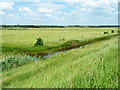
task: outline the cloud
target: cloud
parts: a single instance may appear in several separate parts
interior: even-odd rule
[[[63,12],[59,11],[54,13],[55,15],[62,14],[62,13]]]
[[[117,0],[97,0],[99,1],[93,0],[84,0],[86,1],[82,1],[81,4],[82,7],[91,9],[91,11],[95,10],[99,11],[100,10],[104,12],[108,11],[107,12],[109,11],[110,12],[114,10],[113,8],[117,8],[117,3],[118,5]]]
[[[45,14],[45,16],[47,16],[51,17],[53,15],[49,14]]]
[[[50,17],[48,19],[56,20],[60,20],[59,17],[55,16],[51,14],[45,14],[45,16]]]
[[[0,10],[0,15],[5,15],[5,12],[1,11]]]
[[[14,15],[12,14],[8,14],[9,17],[14,17]]]
[[[26,12],[31,13],[33,12],[29,9],[31,8],[26,7],[22,6],[24,7],[19,7],[19,11],[22,12]]]
[[[36,11],[45,13],[52,12],[53,12],[53,10],[46,8],[37,8]]]
[[[19,6],[19,4],[14,5],[15,4],[11,5],[11,9],[6,9],[7,10],[11,10],[13,7],[18,8],[18,12],[16,9],[14,9],[15,11],[10,11],[6,12],[0,11],[0,15],[5,14],[8,16],[8,20],[14,21],[12,19],[12,17],[13,17],[13,19],[16,14],[17,16],[18,14],[20,18],[19,19],[21,22],[28,23],[29,20],[29,23],[47,24],[60,24],[58,23],[63,24],[97,24],[116,23],[117,19],[118,12],[117,7],[118,9],[117,4],[118,4],[117,0],[63,0],[66,2],[61,2],[63,3],[48,1],[50,2],[40,2],[38,1],[38,3],[34,2],[26,4],[27,5],[23,4],[22,6]],[[12,16],[12,14],[15,15],[13,16]],[[5,7],[4,9],[5,11]]]
[[[44,3],[45,2],[41,3],[33,3],[32,5],[37,8],[36,10],[37,12],[41,12],[48,13],[49,12],[50,13],[61,10],[66,7],[66,5],[53,3],[52,2],[48,2]]]
[[[76,7],[75,5],[75,10],[71,11],[74,12],[76,12],[90,14],[95,14],[99,16],[100,15],[113,14],[113,11],[114,13],[116,9],[117,11],[118,5],[118,1],[116,0],[76,0],[78,1]],[[75,4],[74,3],[70,4],[74,6]],[[71,1],[73,0],[69,0]]]
[[[28,7],[22,6],[23,7],[19,7],[19,10],[22,14],[23,15],[26,17],[33,17],[39,15],[33,11]]]
[[[0,10],[12,10],[13,8],[14,2],[0,2]]]
[[[63,22],[74,24],[78,23],[79,24],[103,24],[116,23],[117,19],[117,14],[116,14],[118,6],[118,1],[116,0],[64,0],[67,4],[69,7],[73,7],[74,8],[69,11],[71,12],[67,12],[67,16],[64,15],[65,21]],[[104,21],[106,22],[103,22]]]
[[[71,2],[81,2],[83,0],[65,0],[63,1],[68,3]],[[86,1],[87,0],[85,0],[85,1]]]

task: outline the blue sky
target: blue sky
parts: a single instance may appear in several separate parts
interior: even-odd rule
[[[118,1],[116,0],[60,0],[57,1],[53,0],[48,0],[44,1],[36,0],[30,0],[29,2],[25,0],[5,0],[1,0],[0,3],[0,15],[1,21],[0,19],[0,24],[22,24],[45,25],[117,25],[118,23]]]

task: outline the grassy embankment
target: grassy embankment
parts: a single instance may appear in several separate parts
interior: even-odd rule
[[[56,87],[56,88],[60,87],[65,88],[65,87],[70,88],[114,88],[118,87],[118,41],[116,37],[109,40],[102,41],[98,43],[91,44],[81,49],[74,49],[67,52],[60,53],[55,56],[50,57],[43,61],[37,61],[20,67],[14,68],[8,71],[4,71],[3,74],[3,87],[8,87],[6,88],[13,87],[17,87],[32,88],[46,88]]]
[[[81,88],[113,88],[118,87],[118,42],[117,37],[115,37],[108,40],[106,40],[91,44],[83,48],[74,49],[67,52],[60,53],[55,56],[53,56],[42,61],[38,61],[29,63],[28,64],[5,71],[3,71],[3,86],[1,87],[22,87],[35,88],[39,87],[40,88],[45,87],[49,88],[56,87]],[[73,28],[53,29],[49,28],[51,29],[36,29],[21,31],[9,30],[11,31],[4,30],[3,33],[2,37],[3,41],[2,40],[3,48],[3,55],[5,56],[10,53],[15,54],[13,53],[19,52],[17,53],[29,52],[38,53],[36,52],[48,51],[52,46],[52,48],[63,45],[63,43],[64,43],[71,40],[78,40],[83,43],[83,41],[94,40],[99,37],[107,36],[111,35],[115,35],[117,31],[117,28]],[[44,41],[44,46],[34,48],[33,45],[38,37],[42,37]],[[108,30],[109,34],[104,35],[103,32]],[[115,32],[114,34],[110,34],[111,30],[114,30]]]

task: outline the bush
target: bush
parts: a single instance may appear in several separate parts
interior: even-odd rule
[[[108,31],[107,31],[105,32],[104,33],[104,34],[108,34]]]
[[[34,45],[35,46],[43,46],[43,39],[40,38],[39,37]]]
[[[114,30],[112,30],[111,33],[114,33]]]
[[[35,60],[35,57],[24,55],[26,56],[18,56],[20,55],[16,56],[10,55],[11,56],[7,56],[2,62],[2,70],[6,70],[11,68],[23,65],[29,62],[31,62]]]

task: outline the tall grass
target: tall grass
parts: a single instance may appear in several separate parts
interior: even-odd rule
[[[20,66],[26,64],[30,62],[33,62],[35,59],[35,57],[28,56],[26,55],[22,56],[18,55],[17,56],[9,55],[11,56],[7,56],[3,59],[2,64],[2,70],[6,70],[11,69],[11,68]]]
[[[3,74],[3,87],[6,88],[117,88],[118,86],[118,41],[116,37],[109,40],[104,41],[88,45],[85,48],[79,49],[70,50],[69,52],[65,52],[57,54],[57,55],[46,59],[44,62],[40,61],[36,61],[35,63],[31,63],[26,65],[24,65],[18,68],[14,68],[9,70],[10,71],[4,71]]]

